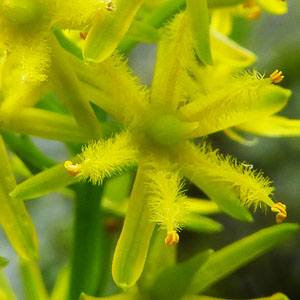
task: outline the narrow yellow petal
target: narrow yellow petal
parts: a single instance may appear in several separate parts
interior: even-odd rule
[[[2,117],[0,114],[0,129],[12,131],[23,134],[28,134],[48,139],[52,139],[62,141],[87,142],[89,138],[85,131],[80,127],[78,126],[73,118],[69,116],[56,113],[41,109],[33,108],[24,108],[8,115],[2,112]]]
[[[287,5],[287,1],[285,0],[257,0],[259,5],[265,10],[270,13],[275,14],[283,14],[287,13],[288,8]]]
[[[130,167],[137,162],[138,152],[136,148],[132,145],[132,141],[129,133],[126,132],[106,141],[100,140],[97,142],[92,142],[86,146],[83,147],[83,151],[79,156],[81,163],[74,166],[67,163],[67,168],[68,172],[72,172],[77,175],[78,179],[91,181],[94,184],[101,184],[105,177],[110,177],[121,172],[125,169]]]
[[[100,17],[104,9],[105,11],[106,1],[92,0],[87,0],[83,1],[79,0],[66,0],[62,1],[58,0],[48,2],[52,13],[52,17],[51,22],[53,26],[63,29],[70,29],[87,30],[91,25],[94,22],[95,18]]]
[[[228,137],[233,140],[243,145],[247,146],[251,146],[255,145],[258,141],[257,139],[253,139],[249,140],[246,139],[240,135],[234,130],[232,128],[228,128],[223,131],[227,136]]]
[[[181,151],[181,155],[185,158],[181,158],[183,170],[185,175],[208,195],[212,200],[216,202],[221,209],[228,213],[232,213],[235,217],[239,216],[238,205],[252,206],[253,205],[255,209],[261,206],[267,205],[272,208],[274,204],[270,197],[272,195],[274,188],[270,186],[270,182],[268,178],[264,178],[261,172],[255,171],[245,163],[239,163],[230,156],[223,156],[214,151],[204,143],[200,148],[187,143]],[[236,209],[237,215],[233,214]],[[222,194],[227,196],[222,198]]]
[[[278,116],[270,116],[265,118],[256,119],[251,122],[243,123],[236,126],[236,129],[249,133],[269,137],[285,137],[300,136],[300,120],[290,119],[284,117]]]
[[[211,16],[211,27],[212,29],[225,35],[229,35],[231,33],[232,27],[232,17],[230,9],[215,9],[217,10],[213,10]]]
[[[181,116],[184,120],[195,121],[201,121],[201,125],[190,137],[203,136],[255,119],[265,117],[275,113],[282,109],[286,104],[292,91],[270,84],[268,79],[258,79],[253,75],[247,75],[243,78],[231,79],[226,86],[215,92],[213,92],[206,96],[205,102],[199,94],[199,99],[184,106],[180,110]]]
[[[121,40],[128,30],[134,18],[136,13],[142,4],[144,0],[117,0],[119,1],[112,1],[115,2],[115,9],[109,9],[105,15],[100,17],[94,24],[91,28],[87,36],[84,47],[83,53],[86,60],[95,62],[99,62],[103,61],[111,55]]]
[[[175,111],[182,96],[184,78],[188,76],[186,70],[187,67],[190,63],[195,61],[192,39],[188,18],[186,13],[181,13],[175,17],[173,21],[168,24],[164,29],[161,39],[159,43],[154,75],[152,83],[152,93],[151,100],[154,105],[164,106],[167,111]]]
[[[149,214],[147,202],[147,188],[144,183],[145,181],[145,164],[142,162],[139,167],[131,195],[129,201],[127,212],[125,219],[123,228],[115,250],[112,267],[112,272],[113,278],[116,284],[123,289],[127,289],[135,284],[141,275],[146,258],[150,241],[154,228],[154,224],[149,221]]]
[[[229,38],[215,30],[211,30],[211,45],[213,57],[215,60],[219,60],[226,65],[230,65],[234,67],[247,67],[253,64],[257,59],[255,54],[249,50],[239,45]]]
[[[177,232],[183,224],[184,217],[187,212],[186,202],[186,198],[182,191],[183,185],[183,180],[175,166],[165,157],[161,157],[154,159],[154,156],[152,160],[148,165],[148,169],[146,172],[146,179],[147,177],[146,185],[149,191],[148,200],[147,198],[150,214],[149,220],[158,224],[167,231],[167,236],[165,241],[167,245],[173,245],[177,243],[179,239]]]

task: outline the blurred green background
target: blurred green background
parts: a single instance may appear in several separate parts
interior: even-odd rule
[[[258,55],[259,59],[255,66],[259,72],[269,74],[276,69],[282,70],[285,76],[281,85],[292,90],[293,94],[289,104],[280,114],[292,118],[300,118],[300,0],[288,0],[289,11],[287,15],[277,16],[264,13],[256,22],[237,18],[234,23],[232,38]],[[210,289],[207,294],[224,298],[252,298],[266,296],[279,291],[285,293],[292,300],[300,299],[300,235],[293,237],[271,252],[251,263]],[[259,137],[259,143],[251,147],[247,147],[236,143],[230,140],[221,133],[209,137],[215,147],[220,148],[222,153],[229,153],[240,160],[244,160],[254,165],[254,169],[262,169],[272,180],[276,189],[274,200],[283,202],[287,205],[288,215],[287,222],[299,222],[300,211],[300,138],[290,138],[272,139]],[[72,201],[67,198],[53,194],[42,198],[28,201],[27,205],[36,225],[39,238],[41,259],[40,264],[46,283],[51,289],[58,271],[67,262],[72,239]],[[275,215],[269,212],[266,215],[259,211],[254,214],[254,222],[249,224],[240,222],[223,215],[214,217],[226,227],[222,233],[197,235],[186,231],[182,232],[178,251],[179,260],[183,260],[205,248],[218,249],[238,239],[275,223]],[[130,64],[136,75],[140,76],[143,83],[150,85],[153,71],[156,49],[153,45],[140,44],[129,55]],[[24,299],[16,262],[17,259],[2,230],[0,230],[0,254],[10,260],[9,266],[5,268],[5,272],[9,278],[18,294],[19,299]],[[34,141],[47,153],[61,162],[69,156],[62,144],[38,139]],[[196,188],[190,187],[189,195],[196,196],[202,196]]]

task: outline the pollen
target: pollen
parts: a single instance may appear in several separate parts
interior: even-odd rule
[[[179,237],[178,233],[174,230],[170,231],[169,230],[165,239],[165,243],[167,246],[176,245],[179,241]]]
[[[68,160],[66,162],[65,160],[64,166],[66,170],[70,175],[75,176],[79,175],[81,171],[81,164],[78,163],[74,163]]]
[[[287,206],[280,202],[277,203],[272,207],[271,208],[272,211],[277,213],[276,216],[276,221],[277,223],[281,223],[287,216],[286,207]]]
[[[282,81],[284,77],[282,74],[282,71],[275,70],[270,76],[271,81],[274,83],[278,83]]]

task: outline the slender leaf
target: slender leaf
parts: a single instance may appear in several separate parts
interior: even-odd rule
[[[120,294],[112,295],[114,296],[102,297],[95,297],[89,296],[84,293],[82,293],[80,299],[78,300],[130,300],[148,300],[148,298],[140,294],[136,289],[137,288],[132,288],[125,292]]]
[[[47,291],[45,286],[38,266],[35,262],[22,260],[20,263],[20,267],[21,275],[23,282],[23,283],[27,297],[27,299],[34,300],[47,300],[49,299]]]
[[[191,214],[190,212],[185,218],[183,224],[184,222],[184,228],[193,231],[202,233],[203,232],[207,232],[209,233],[222,231],[223,229],[223,225],[218,222],[206,217],[200,216],[196,214]]]
[[[76,177],[70,175],[65,169],[63,163],[62,163],[39,173],[37,175],[33,176],[16,186],[14,190],[10,194],[12,197],[19,198],[24,200],[39,197],[46,194],[56,191],[77,181]]]
[[[188,208],[190,212],[195,213],[202,215],[208,215],[213,214],[220,213],[220,210],[216,203],[212,201],[203,199],[193,198],[188,197]]]
[[[17,136],[16,134],[6,131],[2,131],[1,133],[5,142],[9,147],[25,164],[32,172],[36,173],[43,170],[45,168],[51,167],[55,165],[55,161],[43,154],[39,148],[33,143],[29,137],[25,135]]]
[[[67,299],[69,286],[70,270],[69,266],[64,266],[60,271],[58,275],[53,289],[51,295],[50,299],[53,300],[58,300]]]
[[[3,273],[4,272],[0,271],[0,298],[2,300],[17,300],[17,298],[9,282],[6,277]],[[2,295],[3,297],[2,299],[1,297]]]
[[[9,160],[2,137],[0,135],[0,167],[1,171],[0,182],[0,222],[6,234],[12,245],[20,257],[29,260],[38,258],[38,243],[34,225],[30,216],[27,211],[25,206],[22,200],[18,200],[9,196],[9,193],[13,190],[16,185],[16,182],[10,166]]]
[[[145,264],[142,275],[137,283],[140,291],[145,291],[146,293],[153,284],[157,276],[166,268],[171,266],[175,264],[176,260],[177,248],[168,246],[164,243],[165,237],[165,230],[154,230],[153,234],[151,239],[150,246]]]
[[[198,269],[202,266],[212,253],[212,250],[208,250],[200,253],[189,260],[183,263],[172,266],[163,271],[156,279],[154,283],[149,292],[152,299],[159,300],[179,300],[185,295],[189,288],[191,281]]]
[[[278,245],[286,239],[292,234],[297,232],[300,227],[296,224],[280,224],[259,231],[232,244],[218,251],[211,255],[201,268],[198,269],[191,283],[189,290],[190,293],[199,293],[204,291],[212,285],[230,274],[239,268]]]
[[[136,21],[134,20],[131,25],[131,26],[128,31],[127,36],[129,39],[143,42],[154,43],[158,41],[160,37],[159,31],[157,29],[145,22],[140,21]]]
[[[281,293],[277,293],[267,297],[258,298],[252,299],[242,299],[245,300],[289,300],[287,296]],[[224,299],[207,296],[188,295],[187,295],[181,300],[230,300],[228,299]],[[233,300],[232,298],[231,300]]]

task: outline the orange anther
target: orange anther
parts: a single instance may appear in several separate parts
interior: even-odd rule
[[[262,11],[260,7],[256,4],[256,0],[250,0],[246,2],[245,2],[243,6],[244,7],[246,12],[245,13],[246,18],[253,20],[258,19],[261,15]]]
[[[66,170],[70,175],[75,176],[79,175],[81,171],[81,164],[77,163],[74,164],[74,163],[68,160],[66,162],[65,160],[64,166]]]
[[[174,245],[178,243],[179,241],[179,236],[177,232],[173,230],[174,231],[168,231],[167,236],[165,239],[165,244],[169,246],[170,245]]]
[[[247,12],[247,16],[246,14],[247,19],[251,20],[255,20],[259,18],[261,16],[262,12],[261,8],[258,6],[254,6],[254,8],[253,6],[248,14]]]
[[[256,6],[256,0],[250,0],[246,2],[242,5],[246,8],[250,8],[254,6]]]
[[[273,83],[277,83],[281,82],[284,77],[282,74],[282,71],[275,70],[270,76],[270,78]]]
[[[88,33],[86,32],[80,32],[80,38],[84,40],[86,39]]]
[[[277,223],[281,223],[287,216],[286,207],[287,206],[280,202],[277,203],[272,207],[271,208],[272,211],[277,213],[276,216],[276,221]]]

